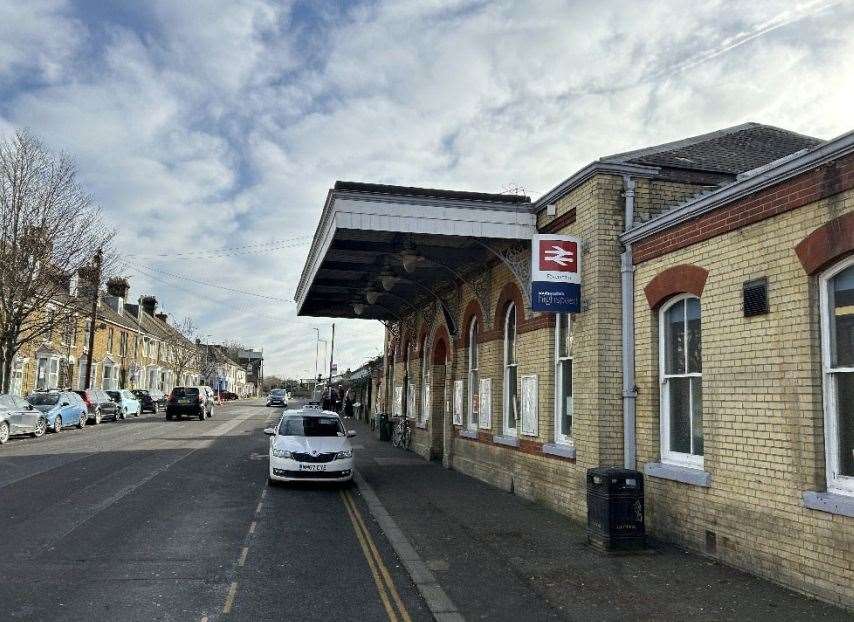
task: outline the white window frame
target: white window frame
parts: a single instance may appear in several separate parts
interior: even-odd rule
[[[12,369],[10,376],[10,386],[12,395],[19,396],[19,397],[23,395],[23,386],[26,373],[26,367],[29,360],[28,358],[19,358],[17,355],[13,358]]]
[[[558,314],[555,319],[555,376],[554,443],[574,446],[571,424],[569,435],[563,434],[561,428],[564,389],[563,384],[563,365],[569,364],[574,397],[574,367],[571,343],[572,335],[572,314]],[[566,315],[567,321],[567,331],[570,336],[566,357],[560,355],[560,343],[563,338],[560,322],[560,315]],[[571,415],[574,425],[574,398]]]
[[[478,378],[480,355],[477,342],[478,332],[478,324],[476,316],[471,319],[469,324],[468,331],[467,372],[467,384],[468,390],[467,403],[466,424],[467,430],[474,431],[478,430],[479,404],[479,385]],[[475,401],[477,395],[478,405],[477,410],[475,407]]]
[[[105,390],[116,390],[118,387],[118,366],[110,362],[104,362],[101,377],[101,388]],[[109,378],[106,376],[109,369]]]
[[[36,374],[36,389],[58,389],[59,378],[60,360],[58,356],[39,356],[37,359]],[[45,384],[40,386],[39,370],[42,366],[42,361],[45,361],[44,370]],[[56,367],[56,371],[50,371],[54,363]]]
[[[686,332],[685,355],[685,373],[679,374],[666,374],[665,369],[665,317],[667,310],[681,301],[700,298],[692,294],[681,294],[667,301],[659,311],[659,368],[660,390],[660,427],[661,459],[663,463],[695,469],[703,469],[704,463],[704,455],[697,455],[670,451],[670,408],[668,386],[667,382],[669,378],[699,378],[702,386],[702,373],[688,372],[687,316],[684,320],[684,328]],[[689,390],[689,423],[691,418],[693,396]],[[702,344],[702,304],[700,304],[701,342]],[[693,429],[688,435],[693,443]],[[684,305],[686,317],[688,305]]]
[[[421,393],[420,397],[421,407],[419,411],[418,421],[422,423],[426,422],[429,418],[430,412],[430,394],[431,372],[430,358],[427,346],[427,340],[426,337],[422,345],[421,368]]]
[[[846,373],[854,373],[854,367],[833,367],[831,359],[831,327],[829,286],[832,279],[854,264],[854,255],[833,265],[820,276],[821,349],[822,365],[824,425],[826,472],[826,484],[829,492],[854,496],[854,477],[839,475],[839,413],[836,386],[836,375]]]
[[[518,311],[515,307],[515,303],[511,302],[505,311],[503,326],[503,380],[502,399],[503,403],[502,414],[502,426],[503,434],[507,436],[517,436],[521,418],[516,416],[522,414],[518,412],[519,406],[515,404],[517,412],[511,410],[509,384],[510,368],[516,368],[516,383],[515,392],[518,403],[519,395],[519,382],[517,349],[518,351]],[[513,344],[513,363],[509,363],[508,327],[511,311],[514,315],[515,320],[513,328],[514,337]],[[514,427],[510,428],[508,424],[510,415],[514,417]]]

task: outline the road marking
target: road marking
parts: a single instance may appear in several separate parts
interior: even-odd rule
[[[249,530],[249,535],[254,534],[257,525],[256,521],[253,520],[250,525]]]
[[[397,622],[397,617],[386,592],[385,587],[381,579],[372,556],[354,516],[353,512],[348,504],[343,491],[339,491],[346,510],[355,532],[364,556],[367,562],[382,604],[386,612],[388,619],[392,622]]]
[[[243,567],[245,563],[248,554],[249,548],[248,546],[244,546],[242,549],[240,556],[237,563],[239,567]]]
[[[255,514],[258,515],[261,513],[263,502],[262,500],[259,500],[255,510]]]
[[[232,610],[238,587],[238,583],[235,581],[230,584],[229,588],[223,608],[223,615],[228,615]]]
[[[353,523],[366,557],[370,564],[372,559],[375,564],[379,574],[375,579],[379,578],[384,584],[384,590],[380,593],[383,597],[386,589],[393,600],[400,614],[401,619],[405,622],[411,622],[410,616],[403,602],[386,565],[380,554],[372,537],[350,492],[341,490],[341,495]],[[390,616],[391,621],[397,619],[396,614],[394,617]]]

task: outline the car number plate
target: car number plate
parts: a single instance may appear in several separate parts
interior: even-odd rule
[[[326,471],[326,465],[320,464],[299,464],[299,471]]]
[[[187,399],[179,399],[178,402],[180,404],[189,404],[191,400]]]

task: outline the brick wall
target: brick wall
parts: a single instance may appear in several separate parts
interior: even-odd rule
[[[635,292],[638,402],[636,410],[639,466],[659,460],[658,313],[650,307],[644,288],[661,272],[679,265],[693,265],[709,271],[701,294],[703,375],[704,467],[713,477],[708,489],[654,477],[647,477],[647,526],[652,534],[704,551],[707,531],[716,535],[716,556],[722,561],[836,603],[854,607],[854,519],[804,508],[801,497],[804,491],[824,489],[824,432],[818,308],[816,278],[807,275],[794,249],[812,231],[838,216],[854,211],[854,191],[841,192],[795,209],[796,202],[773,188],[733,209],[725,208],[726,217],[741,227],[704,239],[702,225],[696,238],[683,228],[684,240],[664,246],[648,243],[637,267]],[[742,315],[742,283],[760,277],[768,277],[770,314],[748,318]],[[785,184],[799,198],[810,192],[826,192],[831,174],[825,169]],[[747,205],[764,206],[762,213],[746,210]],[[663,256],[662,248],[673,249]]]

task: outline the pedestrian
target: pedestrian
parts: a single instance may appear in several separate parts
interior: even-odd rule
[[[352,418],[354,415],[354,411],[353,396],[351,390],[347,389],[344,399],[344,416]]]

